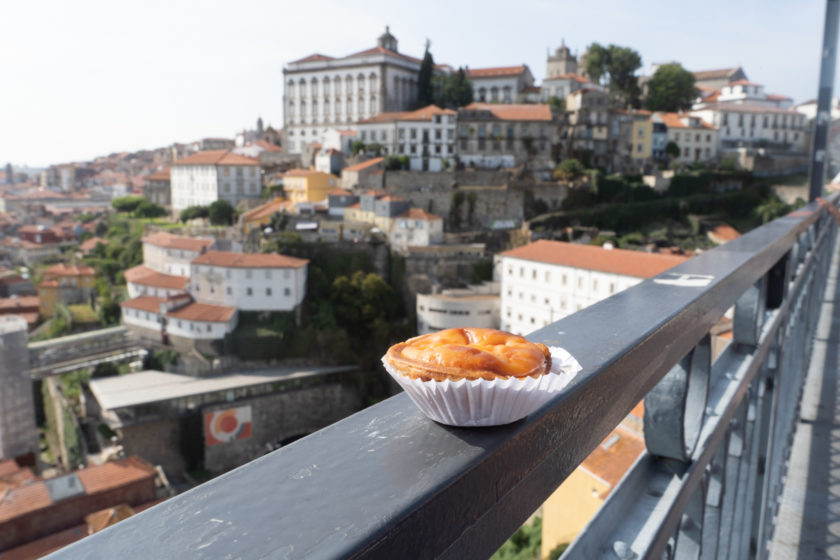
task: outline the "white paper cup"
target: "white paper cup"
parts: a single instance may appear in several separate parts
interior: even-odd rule
[[[549,347],[552,359],[550,373],[535,378],[487,380],[483,379],[471,380],[463,379],[456,381],[423,381],[400,374],[383,359],[384,368],[396,380],[422,412],[431,419],[443,424],[462,427],[493,426],[507,424],[525,417],[535,411],[568,385],[581,369],[580,363],[565,350],[559,347]]]

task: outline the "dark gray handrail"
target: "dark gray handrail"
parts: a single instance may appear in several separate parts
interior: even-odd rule
[[[584,370],[568,390],[526,419],[507,426],[481,429],[460,429],[439,425],[423,417],[405,395],[398,395],[60,551],[54,558],[413,558],[484,558],[492,554],[673,366],[701,341],[726,310],[790,251],[800,235],[819,220],[828,227],[825,210],[813,205],[765,225],[730,243],[689,260],[674,269],[531,334],[533,340],[564,347],[580,360]],[[705,286],[674,282],[681,274],[708,280]]]

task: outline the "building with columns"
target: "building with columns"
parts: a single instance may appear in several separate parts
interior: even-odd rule
[[[289,153],[300,153],[304,145],[318,141],[329,130],[351,128],[353,123],[370,118],[383,112],[405,111],[412,108],[417,100],[417,82],[422,60],[398,52],[397,40],[386,27],[385,33],[378,38],[376,46],[347,56],[337,58],[317,53],[289,63],[284,68],[284,126]],[[450,73],[451,67],[438,65],[435,70]]]

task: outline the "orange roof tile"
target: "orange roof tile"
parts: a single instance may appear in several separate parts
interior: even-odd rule
[[[665,125],[669,128],[703,128],[716,130],[717,128],[702,119],[689,115],[673,113],[659,113]],[[682,121],[683,118],[699,119],[700,127],[694,127]]]
[[[229,150],[208,150],[196,153],[172,163],[173,166],[197,165],[259,165],[259,159],[245,156],[237,154]]]
[[[385,54],[407,60],[418,64],[422,62],[421,60],[380,46],[376,46],[353,54],[344,58],[353,58],[373,54]]]
[[[210,322],[228,322],[237,310],[235,307],[220,306],[193,302],[177,309],[168,312],[167,317],[191,321]]]
[[[176,235],[166,232],[156,232],[143,238],[142,241],[159,247],[177,249],[198,252],[211,246],[215,241],[214,239],[189,237]]]
[[[292,61],[291,63],[300,63],[318,61],[324,61],[335,60],[335,58],[330,56],[318,53],[314,53],[312,54],[300,59]]]
[[[282,199],[275,199],[246,212],[241,216],[244,221],[258,220],[270,216],[275,213],[283,211],[288,206],[289,201]]]
[[[82,265],[74,266],[68,266],[63,263],[59,263],[44,270],[44,275],[57,276],[64,276],[62,277],[71,276],[73,277],[78,276],[94,276],[96,272],[94,268]]]
[[[745,79],[741,79],[743,80],[738,80],[730,83],[729,86],[741,85],[750,86],[761,86],[761,84],[758,84]]]
[[[359,209],[361,208],[361,204],[357,202],[345,208],[354,209]]]
[[[602,494],[601,499],[605,498],[618,483],[643,451],[645,447],[643,438],[636,434],[619,426],[610,433],[607,437],[581,464],[582,468],[609,484],[610,489]]]
[[[435,115],[448,115],[452,116],[457,115],[456,111],[448,109],[443,109],[435,105],[428,105],[428,106],[412,111],[393,112],[381,113],[370,118],[358,121],[359,124],[386,122],[409,121],[431,121]]]
[[[53,503],[46,485],[43,481],[34,481],[15,488],[8,488],[4,494],[0,494],[0,523],[7,521],[33,511],[48,507]]]
[[[123,272],[126,282],[167,289],[182,290],[186,290],[186,285],[188,281],[186,277],[161,273],[143,265],[139,265]]]
[[[13,313],[17,310],[36,309],[39,307],[40,300],[38,296],[24,296],[18,297],[0,298],[0,313],[4,314]]]
[[[563,80],[571,80],[575,81],[579,83],[589,83],[588,79],[578,74],[569,72],[569,73],[552,76],[544,79],[544,81]]]
[[[91,251],[95,248],[97,244],[101,243],[107,246],[108,240],[100,237],[92,237],[85,241],[80,244],[79,250],[83,252],[87,252]]]
[[[141,480],[155,477],[157,473],[153,466],[137,456],[131,456],[126,458],[104,463],[105,464],[78,470],[76,473],[87,494],[113,489]]]
[[[322,174],[323,172],[312,169],[292,169],[282,174],[285,176],[289,176],[293,177],[300,176],[307,176],[315,174]]]
[[[708,232],[708,236],[716,243],[721,244],[731,241],[741,236],[741,234],[734,228],[726,224],[722,224],[715,227]]]
[[[309,261],[305,259],[301,259],[272,253],[239,253],[223,251],[209,251],[192,260],[191,264],[200,265],[243,268],[299,268],[305,266]]]
[[[500,254],[504,257],[515,258],[582,269],[606,272],[639,278],[650,278],[685,261],[686,257],[680,256],[655,254],[619,249],[608,250],[595,246],[545,240],[541,240]]]
[[[100,531],[134,515],[135,511],[127,504],[119,504],[119,505],[98,511],[85,516],[85,520],[89,528],[90,532],[95,533]]]
[[[385,157],[378,157],[344,168],[343,172],[344,171],[359,171],[379,164],[384,162]]]
[[[527,67],[524,65],[519,65],[517,66],[495,67],[472,69],[468,69],[468,77],[472,79],[477,78],[481,78],[501,76],[513,76],[525,73]]]
[[[329,195],[336,196],[347,196],[353,194],[349,191],[341,188],[338,188],[330,190],[327,194]]]
[[[428,221],[441,220],[443,219],[439,216],[428,212],[420,208],[410,208],[408,211],[401,214],[397,217],[418,220],[424,220]]]
[[[57,280],[46,280],[41,282],[36,286],[40,288],[56,287],[60,286]]]
[[[778,101],[788,100],[790,100],[793,98],[784,95],[778,94],[769,94],[765,97],[769,100]]]
[[[13,460],[0,460],[0,478],[17,472],[21,470],[21,467]]]
[[[150,181],[170,181],[171,177],[171,170],[167,166],[167,168],[157,171],[145,177],[145,180]]]
[[[121,302],[120,305],[122,307],[155,313],[160,313],[160,304],[166,301],[164,298],[149,296],[140,296]]]
[[[553,119],[549,105],[545,104],[491,104],[474,102],[466,106],[461,110],[484,110],[489,111],[498,119],[502,120],[525,121],[550,121]]]
[[[405,201],[405,199],[401,197],[394,195],[387,195],[380,198],[379,199],[380,201],[387,202],[396,202]]]

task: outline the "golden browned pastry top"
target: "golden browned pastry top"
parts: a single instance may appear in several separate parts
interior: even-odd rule
[[[536,377],[548,372],[550,368],[550,352],[544,344],[530,342],[523,337],[495,329],[479,328],[453,328],[416,337],[390,347],[385,356],[385,361],[401,374],[426,381],[435,380],[485,379],[492,380],[496,379]]]

